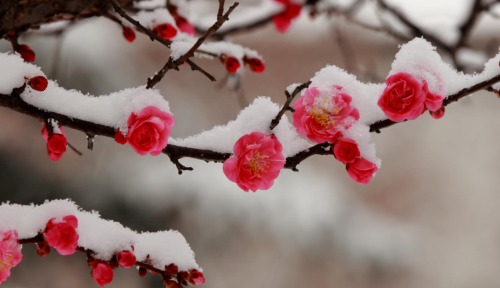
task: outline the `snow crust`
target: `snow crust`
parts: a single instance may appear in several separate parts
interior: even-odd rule
[[[88,94],[84,94],[76,90],[67,90],[61,87],[54,81],[48,79],[48,85],[45,91],[39,91],[33,90],[28,84],[20,96],[25,102],[43,110],[57,113],[87,121],[116,128],[121,128],[124,132],[127,131],[126,121],[132,113],[138,113],[144,108],[148,106],[156,106],[161,110],[172,114],[170,111],[169,103],[161,96],[158,90],[151,89],[147,89],[143,86],[125,89],[121,91],[101,96],[95,96]],[[37,76],[45,76],[39,67],[29,63],[25,63],[19,55],[7,53],[0,53],[0,93],[7,95],[11,93],[13,89],[21,87],[27,79]]]
[[[0,231],[17,230],[20,239],[32,238],[44,230],[48,221],[53,218],[60,221],[64,216],[73,215],[78,218],[78,226],[77,231],[79,235],[78,246],[95,251],[94,257],[101,260],[108,261],[118,252],[126,250],[132,250],[130,246],[134,246],[134,253],[138,261],[144,262],[148,254],[152,265],[156,268],[164,270],[165,265],[174,263],[178,266],[180,271],[186,271],[190,269],[200,269],[195,260],[193,252],[183,236],[179,232],[171,230],[152,233],[148,232],[139,233],[123,226],[118,222],[102,219],[97,211],[88,212],[81,210],[75,203],[69,200],[52,200],[40,205],[23,205],[4,203],[0,206]]]
[[[267,97],[257,97],[251,105],[240,112],[235,121],[230,121],[227,125],[217,126],[208,131],[205,131],[197,135],[182,139],[170,139],[169,143],[186,147],[201,149],[205,149],[222,153],[232,153],[234,144],[244,135],[254,132],[260,132],[266,134],[271,133],[269,127],[272,120],[278,113],[281,108]],[[283,116],[277,127],[272,131],[284,147],[283,155],[286,157],[292,156],[305,149],[312,147],[309,143],[300,137],[286,116]]]
[[[46,76],[39,67],[24,62],[19,53],[13,54],[9,53],[0,53],[0,94],[4,94],[7,95],[11,93],[14,88],[18,88],[22,86],[25,82],[25,78],[32,78],[38,76]]]

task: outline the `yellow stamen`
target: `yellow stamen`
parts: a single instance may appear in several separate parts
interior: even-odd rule
[[[268,170],[264,169],[269,167],[269,163],[268,161],[264,161],[262,160],[269,157],[267,155],[263,155],[261,156],[258,150],[256,152],[255,150],[253,157],[249,163],[244,166],[246,168],[250,170],[255,175],[259,177],[260,177],[262,172],[267,173],[267,171]]]

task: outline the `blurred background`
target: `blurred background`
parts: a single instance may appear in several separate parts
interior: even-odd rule
[[[81,157],[69,150],[57,163],[47,158],[45,143],[40,134],[41,124],[35,119],[0,107],[0,201],[41,204],[47,199],[71,198],[85,210],[98,210],[105,219],[112,219],[138,231],[178,230],[187,238],[206,277],[205,288],[254,287],[405,287],[500,287],[500,176],[499,123],[500,100],[495,94],[482,91],[447,107],[446,115],[438,121],[426,113],[416,121],[399,124],[374,135],[378,157],[383,160],[382,167],[369,185],[359,184],[349,179],[342,164],[331,157],[315,156],[300,164],[298,173],[285,169],[270,190],[244,193],[222,173],[222,165],[187,159],[180,162],[195,169],[179,176],[175,167],[166,156],[139,156],[127,145],[118,145],[111,139],[97,136],[93,152],[86,150],[86,139],[83,133],[66,128],[68,141],[85,153]],[[275,103],[285,103],[284,89],[291,84],[306,81],[327,64],[337,65],[356,75],[363,81],[384,82],[401,40],[355,25],[341,15],[319,15],[313,19],[304,12],[287,33],[279,34],[271,24],[227,39],[257,51],[265,58],[266,70],[263,74],[246,73],[239,78],[241,88],[235,91],[233,77],[228,80],[223,65],[217,61],[199,58],[196,62],[219,79],[215,84],[184,66],[180,72],[170,71],[157,87],[169,102],[176,120],[172,137],[187,137],[235,119],[242,107],[258,96],[270,96]],[[120,27],[107,19],[81,20],[70,26],[61,36],[32,34],[21,40],[37,52],[36,62],[48,76],[66,88],[99,95],[141,85],[165,64],[169,54],[166,48],[140,34],[131,45],[122,36]],[[36,256],[35,244],[23,247],[24,261],[14,269],[4,287],[98,287],[92,278],[83,253],[62,257],[54,251],[46,259]],[[468,41],[474,57],[464,57],[466,72],[481,71],[482,62],[498,52],[499,24],[494,13],[483,13]],[[466,0],[402,1],[391,0],[413,19],[428,20],[445,17],[461,24],[473,1]],[[133,269],[116,269],[114,281],[106,287],[162,287],[160,277],[150,274],[142,280]],[[1,40],[0,52],[10,51],[10,43]],[[369,14],[362,12],[360,20],[372,21]],[[430,30],[442,31],[445,27],[437,25]],[[443,58],[451,63],[453,59],[444,53]]]

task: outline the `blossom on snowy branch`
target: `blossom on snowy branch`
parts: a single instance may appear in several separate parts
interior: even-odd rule
[[[5,203],[0,206],[0,283],[8,279],[11,270],[22,261],[21,245],[37,244],[37,254],[43,257],[49,255],[52,246],[60,255],[70,255],[78,251],[85,253],[95,282],[101,286],[108,284],[113,280],[113,270],[120,266],[124,268],[138,267],[140,276],[144,277],[147,271],[161,275],[163,283],[176,287],[189,284],[194,285],[203,284],[205,280],[201,269],[196,263],[193,252],[183,236],[177,231],[167,231],[151,233],[147,232],[138,233],[115,222],[102,219],[98,213],[82,211],[79,207],[69,200],[54,200],[38,206],[32,205],[27,206]]]

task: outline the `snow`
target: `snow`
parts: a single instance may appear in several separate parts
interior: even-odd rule
[[[416,38],[411,41],[401,46],[400,51],[396,54],[396,58],[392,65],[389,75],[401,72],[406,72],[421,80],[425,80],[429,86],[429,91],[433,93],[437,93],[443,96],[447,96],[452,95],[463,89],[494,77],[500,74],[500,69],[499,65],[500,57],[500,53],[490,59],[485,63],[483,72],[479,74],[466,74],[459,72],[441,59],[441,57],[431,43],[422,38]],[[500,87],[498,83],[493,87]]]
[[[161,110],[172,114],[170,111],[169,103],[161,96],[158,90],[152,89],[147,89],[143,86],[125,89],[121,91],[101,96],[86,95],[76,90],[67,90],[61,87],[54,81],[48,79],[48,85],[45,91],[39,91],[33,90],[28,84],[20,96],[25,102],[43,110],[57,113],[71,117],[103,125],[121,129],[125,132],[127,129],[126,121],[133,112],[137,114],[144,108],[150,106],[156,106]],[[10,95],[13,89],[21,87],[27,79],[37,76],[45,76],[39,67],[29,63],[25,63],[19,55],[7,53],[0,53],[0,94]]]
[[[20,239],[32,238],[45,228],[46,223],[53,218],[59,220],[68,215],[73,215],[78,218],[79,226],[77,230],[79,237],[78,246],[95,251],[94,257],[105,261],[110,260],[115,253],[125,250],[131,250],[132,244],[138,261],[145,261],[148,253],[156,268],[162,269],[166,265],[173,263],[179,266],[180,270],[197,269],[199,268],[194,259],[194,255],[182,235],[176,231],[166,231],[154,233],[138,233],[127,228],[116,222],[101,219],[97,212],[91,212],[81,211],[76,204],[68,200],[56,200],[37,206],[33,205],[27,206],[12,204],[1,204],[0,209],[0,231],[17,230]]]
[[[39,67],[24,62],[24,61],[19,54],[4,53],[0,53],[0,94],[4,94],[7,95],[11,93],[14,88],[18,88],[22,86],[25,82],[25,78],[32,78],[38,76],[46,76]]]
[[[135,20],[139,21],[142,25],[151,30],[153,30],[156,26],[161,24],[168,23],[175,27],[178,30],[177,26],[176,26],[174,18],[172,16],[166,8],[159,8],[152,11],[139,11],[136,15],[132,16]],[[129,21],[123,20],[122,22],[127,22]]]
[[[148,254],[152,265],[156,268],[163,270],[166,265],[174,263],[178,266],[180,271],[186,271],[190,269],[200,269],[194,258],[194,254],[186,240],[179,232],[171,230],[152,233],[146,232],[138,233],[116,222],[102,219],[96,211],[89,212],[83,211],[73,202],[69,200],[52,200],[40,205],[22,205],[3,203],[0,207],[0,231],[17,230],[20,239],[32,238],[44,230],[48,221],[54,217],[59,222],[64,216],[73,215],[78,218],[78,226],[77,230],[79,237],[78,246],[94,251],[94,257],[104,261],[110,260],[116,253],[126,250],[132,250],[130,246],[134,246],[134,253],[137,257],[137,261],[144,262]]]
[[[156,106],[161,110],[172,114],[170,111],[169,103],[160,95],[159,90],[151,89],[147,89],[143,86],[125,89],[121,91],[101,96],[85,95],[79,91],[75,90],[67,90],[58,86],[56,82],[49,80],[48,88],[43,92],[35,91],[28,86],[20,96],[24,101],[40,109],[57,113],[98,124],[116,128],[120,128],[123,132],[127,131],[126,121],[133,112],[137,114],[144,108],[150,106]]]
[[[290,95],[292,95],[293,91],[299,86],[302,84],[300,83],[296,83],[289,85],[286,89],[286,90]]]
[[[234,144],[244,135],[254,132],[260,132],[266,134],[271,133],[269,127],[272,120],[278,113],[281,108],[267,97],[257,97],[252,104],[240,112],[236,119],[223,126],[217,126],[208,131],[205,131],[197,135],[182,139],[170,139],[169,143],[186,147],[209,150],[222,153],[232,153]],[[272,131],[284,147],[283,155],[286,157],[292,156],[305,149],[312,147],[307,141],[299,137],[295,129],[286,116],[283,116],[277,127]]]

